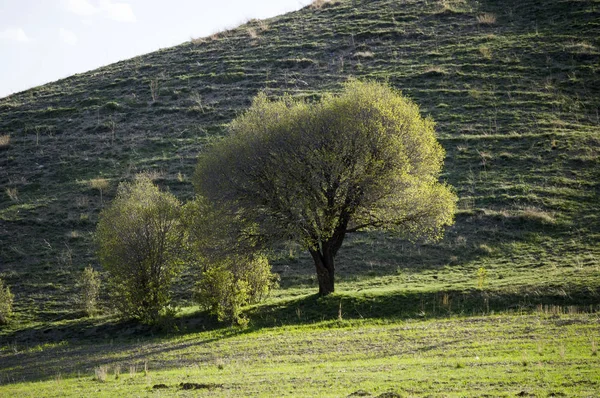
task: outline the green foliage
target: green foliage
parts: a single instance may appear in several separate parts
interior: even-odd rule
[[[13,295],[10,291],[9,287],[4,285],[3,279],[0,279],[0,325],[7,324],[12,313]]]
[[[241,317],[241,308],[246,305],[256,303],[265,297],[276,282],[275,275],[271,273],[269,263],[266,257],[261,255],[253,256],[232,256],[220,262],[206,265],[197,284],[196,298],[201,306],[217,316],[220,321],[230,320],[243,325],[246,320]]]
[[[170,289],[173,279],[180,271],[185,253],[185,232],[180,218],[181,212],[181,204],[172,194],[160,191],[147,176],[140,175],[133,182],[119,184],[117,196],[110,206],[101,212],[96,234],[99,249],[98,254],[102,265],[109,272],[109,286],[116,307],[123,315],[133,317],[151,323],[157,320],[162,309],[170,302]]]
[[[186,204],[184,218],[188,232],[190,252],[193,254],[189,261],[196,260],[200,273],[195,296],[201,307],[208,310],[221,321],[229,320],[242,325],[245,321],[241,316],[242,306],[258,302],[267,296],[270,290],[277,285],[278,275],[271,272],[270,265],[266,256],[260,254],[260,244],[252,238],[253,226],[244,223],[240,218],[231,216],[211,204],[203,198],[198,197]]]
[[[479,289],[483,289],[487,279],[487,271],[484,267],[480,267],[477,272],[477,278],[478,282],[477,284]]]
[[[333,260],[347,233],[373,228],[387,229],[412,239],[441,237],[444,226],[452,224],[457,199],[448,185],[439,182],[445,152],[435,137],[433,121],[420,117],[418,106],[388,86],[372,82],[353,81],[346,84],[340,96],[326,96],[318,103],[309,103],[287,97],[271,103],[264,93],[258,95],[247,112],[232,122],[230,135],[200,156],[194,181],[197,192],[231,213],[258,227],[258,234],[270,240],[290,239],[297,242],[310,251],[317,266],[321,294],[333,292]]]
[[[97,313],[97,304],[99,296],[101,283],[99,273],[90,266],[87,266],[80,276],[78,282],[79,294],[78,301],[81,308],[87,316],[92,316]]]
[[[215,263],[220,262],[230,257],[232,253],[243,254],[250,254],[257,250],[257,242],[250,238],[243,240],[239,238],[239,231],[248,231],[252,229],[238,217],[230,215],[203,198],[198,196],[185,204],[183,218],[188,235],[188,240],[191,256],[188,261],[195,262],[199,265],[206,263]]]

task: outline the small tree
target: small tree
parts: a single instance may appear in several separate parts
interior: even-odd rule
[[[217,316],[220,321],[229,320],[242,324],[246,321],[241,315],[241,307],[260,301],[277,285],[278,275],[271,272],[267,257],[260,253],[258,242],[252,238],[249,232],[252,228],[243,224],[239,218],[231,217],[215,208],[202,198],[187,203],[184,218],[189,235],[189,246],[199,269],[199,276],[196,288],[195,296],[200,306]],[[246,230],[246,239],[241,240],[237,231]]]
[[[334,291],[334,259],[347,234],[371,228],[388,229],[412,239],[423,237],[433,239],[441,237],[444,226],[452,224],[457,200],[450,187],[439,181],[445,152],[435,138],[433,121],[420,117],[418,106],[390,87],[372,82],[350,81],[340,96],[326,96],[319,102],[310,104],[287,97],[271,103],[264,94],[259,94],[248,111],[233,121],[230,127],[230,135],[200,156],[194,180],[197,192],[231,215],[258,227],[251,233],[267,240],[293,240],[308,249],[314,261],[318,278],[320,294],[325,295]]]
[[[96,233],[99,249],[100,262],[108,272],[110,290],[117,308],[121,313],[150,323],[155,322],[170,299],[170,289],[173,279],[180,271],[185,251],[185,232],[180,218],[181,204],[172,194],[160,191],[147,176],[140,175],[132,183],[120,183],[116,197],[109,207],[102,211]]]
[[[270,290],[276,282],[276,275],[270,272],[270,265],[266,257],[262,255],[254,256],[231,256],[219,263],[205,263],[197,285],[196,298],[201,307],[205,308],[218,317],[219,321],[228,320],[243,324],[245,320],[241,315],[242,306],[259,302]]]
[[[0,325],[8,324],[9,319],[12,314],[13,295],[10,291],[9,287],[4,285],[3,279],[0,279]]]
[[[89,316],[93,316],[97,311],[97,305],[100,289],[100,278],[99,273],[89,266],[84,269],[78,280],[79,293],[78,302],[82,310]]]

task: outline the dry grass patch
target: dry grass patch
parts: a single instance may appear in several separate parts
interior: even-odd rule
[[[269,26],[267,22],[263,20],[258,20],[257,23],[258,29],[263,32],[269,30]]]
[[[206,43],[209,40],[205,37],[201,37],[195,38],[192,37],[189,42],[195,45],[198,45]]]
[[[480,54],[486,59],[489,60],[493,59],[492,58],[492,52],[490,48],[485,46],[479,47],[479,49]]]
[[[364,59],[372,58],[374,57],[374,53],[370,51],[363,51],[361,52],[356,52],[354,55],[355,57],[360,58],[366,58]]]
[[[100,195],[100,200],[102,204],[103,202],[103,191],[105,191],[109,186],[109,182],[107,179],[103,178],[96,178],[88,181],[88,183],[91,189],[94,189],[99,191]]]
[[[5,149],[9,147],[10,145],[10,135],[0,135],[0,149]]]
[[[136,175],[136,178],[141,178],[145,177],[149,179],[154,182],[165,177],[165,173],[164,171],[154,170],[146,170]]]
[[[7,187],[5,190],[6,193],[10,200],[14,202],[18,202],[19,200],[18,193],[18,189],[15,187]]]
[[[79,239],[83,236],[81,232],[76,230],[73,230],[68,233],[67,232],[67,237],[72,240]]]
[[[315,0],[310,4],[310,8],[314,9],[318,9],[325,8],[331,6],[336,5],[341,3],[341,0]]]
[[[553,215],[535,207],[527,207],[518,211],[517,214],[521,219],[540,222],[544,224],[554,224],[556,221]]]
[[[477,17],[477,22],[481,25],[492,25],[496,24],[496,22],[497,18],[495,14],[491,13],[485,13],[478,16]]]
[[[598,51],[597,47],[596,47],[592,44],[586,41],[581,41],[583,42],[573,42],[569,43],[564,47],[568,50],[570,50],[576,53],[580,53],[585,54],[590,53],[594,53]]]
[[[13,300],[14,296],[10,291],[9,287],[5,285],[2,279],[0,279],[0,326],[8,323],[11,316],[13,312]]]
[[[438,66],[428,66],[423,72],[422,74],[428,76],[440,76],[447,75],[448,72],[442,67]]]
[[[75,203],[78,208],[84,208],[88,207],[89,203],[89,197],[86,195],[80,195],[75,198]]]
[[[101,366],[95,369],[95,377],[97,381],[102,382],[106,382],[108,374],[108,366]]]
[[[467,11],[469,11],[470,8],[465,0],[442,0],[440,3],[440,9],[439,13],[443,13],[450,12],[457,13]]]
[[[258,38],[258,34],[256,29],[254,28],[248,28],[247,31],[248,37],[251,39],[256,39]]]
[[[96,178],[88,181],[90,188],[99,190],[103,190],[107,189],[109,185],[109,181],[107,179],[103,178]]]

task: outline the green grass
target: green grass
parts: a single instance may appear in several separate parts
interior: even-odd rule
[[[252,21],[234,30],[127,60],[0,99],[0,137],[10,136],[10,145],[0,147],[0,275],[15,295],[14,322],[0,331],[0,395],[82,395],[85,390],[107,395],[186,395],[173,387],[183,381],[224,384],[203,394],[250,395],[344,396],[363,389],[375,396],[392,389],[403,396],[559,395],[593,396],[598,389],[597,357],[590,357],[591,337],[597,340],[600,281],[600,5],[597,0],[443,1],[406,0],[344,1],[318,9],[308,8],[264,21]],[[107,308],[99,318],[85,319],[75,305],[75,279],[89,263],[99,269],[91,238],[101,209],[114,196],[118,183],[143,170],[155,173],[157,183],[184,200],[194,196],[190,181],[198,153],[228,131],[225,125],[246,108],[258,90],[313,99],[335,90],[350,76],[388,81],[420,105],[423,113],[436,120],[438,136],[447,153],[444,179],[454,186],[460,199],[456,223],[441,242],[413,244],[375,230],[348,237],[337,258],[337,294],[324,300],[314,297],[317,287],[311,258],[294,245],[278,247],[273,254],[273,268],[281,277],[281,287],[263,304],[246,309],[251,325],[246,331],[232,330],[190,307],[194,274],[183,275],[174,296],[178,304],[188,309],[176,322],[180,331],[173,336],[114,319]],[[120,380],[91,381],[96,367],[122,365]],[[139,374],[129,379],[128,364],[136,364],[138,372],[149,361],[150,379]],[[478,16],[494,13],[495,23],[479,23]],[[90,184],[104,178],[109,185],[101,191]],[[167,390],[151,391],[158,382],[170,386]],[[571,314],[548,315],[558,309]]]
[[[148,338],[141,340],[108,337],[94,342],[46,344],[30,347],[14,346],[12,355],[1,352],[3,363],[3,379],[18,383],[0,386],[0,394],[26,396],[81,396],[150,395],[173,396],[182,394],[181,383],[197,383],[213,387],[187,393],[202,396],[345,396],[361,390],[376,396],[391,390],[403,396],[513,396],[520,394],[535,396],[593,396],[600,387],[597,370],[600,360],[594,353],[592,342],[599,338],[597,315],[575,314],[552,314],[540,312],[527,315],[452,317],[437,320],[369,321],[334,320],[307,325],[245,330],[231,329],[187,334],[170,338]],[[102,366],[108,367],[106,381],[98,381],[93,372]],[[151,387],[164,383],[168,388],[158,390]],[[120,368],[120,377],[115,379],[115,368]],[[23,379],[45,381],[19,382]]]

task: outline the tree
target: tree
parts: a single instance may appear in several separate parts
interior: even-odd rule
[[[373,82],[349,81],[339,96],[327,95],[318,102],[310,103],[286,97],[272,103],[264,93],[257,95],[249,110],[231,123],[230,134],[200,156],[194,178],[197,192],[226,211],[258,227],[252,233],[262,236],[264,240],[292,240],[300,243],[310,252],[315,264],[321,296],[334,292],[334,259],[347,234],[374,228],[390,230],[412,239],[423,238],[435,239],[441,237],[444,226],[452,224],[457,199],[448,185],[439,182],[445,152],[435,137],[433,120],[420,117],[418,106],[390,87]]]
[[[98,254],[102,265],[109,273],[109,287],[117,308],[122,313],[149,323],[155,322],[170,299],[170,289],[173,279],[181,269],[185,254],[185,231],[181,218],[181,204],[172,194],[160,191],[147,176],[139,175],[132,183],[121,183],[118,188],[117,196],[109,206],[101,212],[96,234],[99,247]]]
[[[78,303],[81,308],[87,316],[93,316],[97,311],[97,303],[100,291],[100,274],[91,267],[93,266],[87,266],[78,279],[77,283],[78,289],[79,287]]]
[[[12,314],[13,295],[10,291],[9,287],[4,285],[3,279],[0,279],[0,325],[8,324],[9,319]]]

